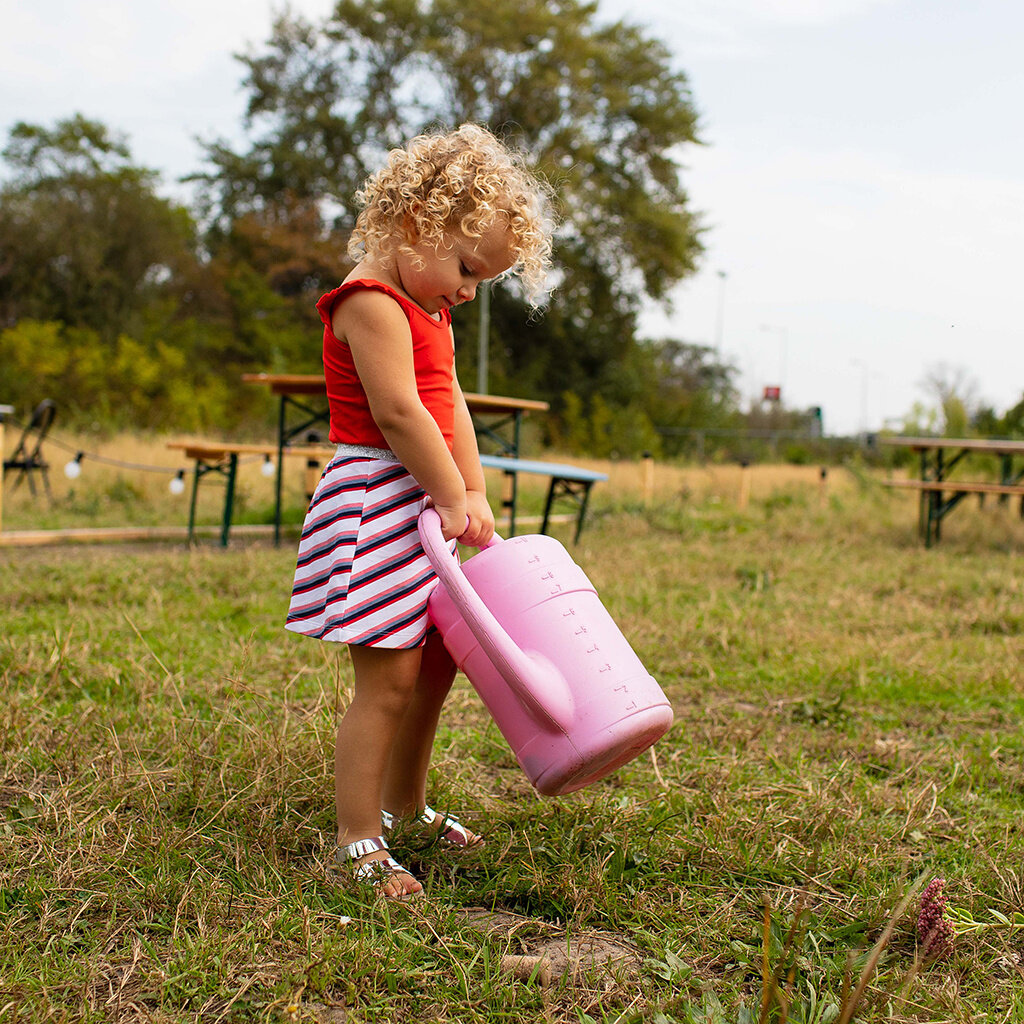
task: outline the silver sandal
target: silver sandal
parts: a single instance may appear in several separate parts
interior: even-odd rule
[[[406,874],[415,880],[415,876],[389,855],[385,857],[353,865],[352,874],[355,881],[375,887],[379,894],[393,900],[405,900],[418,897],[423,894],[423,890],[392,895],[383,890],[386,882],[397,874]],[[374,852],[389,850],[388,843],[382,835],[357,841],[343,846],[339,846],[335,856],[338,861],[359,860]]]
[[[428,826],[432,833],[431,838],[444,846],[462,851],[477,850],[484,846],[485,840],[479,836],[472,840],[468,831],[454,816],[440,813],[426,805],[416,820]],[[396,817],[390,812],[382,810],[381,814],[384,831],[392,831],[395,825]]]

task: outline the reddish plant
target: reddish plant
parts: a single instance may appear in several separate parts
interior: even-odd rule
[[[944,915],[948,900],[943,893],[946,883],[946,879],[934,879],[925,889],[921,896],[917,928],[923,957],[931,959],[938,959],[949,955],[952,950],[954,933],[952,924]]]

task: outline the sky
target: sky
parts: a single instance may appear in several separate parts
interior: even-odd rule
[[[671,312],[653,306],[642,315],[645,333],[710,346],[736,367],[744,406],[759,403],[765,386],[779,386],[787,408],[821,407],[829,435],[899,427],[916,406],[935,407],[934,379],[953,382],[969,401],[1004,412],[1024,397],[1024,289],[1018,279],[1024,242],[1024,61],[1024,4],[1013,0],[695,0],[599,0],[601,19],[637,22],[670,50],[674,66],[686,74],[699,121],[700,146],[685,146],[678,156],[692,209],[700,213],[705,250],[698,272],[674,289]],[[197,138],[238,140],[244,101],[237,53],[259,48],[269,35],[274,6],[261,0],[77,0],[0,0],[0,130],[3,140],[16,120],[48,126],[79,111],[126,135],[135,161],[161,172],[164,194],[186,196],[175,180],[202,166]],[[331,0],[292,0],[290,8],[317,21],[332,8]]]

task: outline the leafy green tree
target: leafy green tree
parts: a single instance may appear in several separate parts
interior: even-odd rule
[[[707,346],[693,344],[670,338],[645,343],[645,371],[657,381],[656,397],[651,405],[651,413],[659,425],[679,427],[724,426],[737,407],[738,395],[734,381],[737,373],[735,366],[719,361],[715,350]]]
[[[1022,395],[1021,400],[1012,407],[1000,418],[997,429],[1007,437],[1024,437],[1024,395]]]
[[[1001,432],[1001,418],[993,407],[986,405],[982,405],[975,412],[971,420],[971,428],[978,436],[985,437],[998,436]]]
[[[332,259],[333,251],[320,240],[307,238],[308,216],[300,208],[282,220],[256,210],[232,223],[233,257],[196,253],[196,227],[190,211],[156,195],[156,173],[133,165],[127,144],[100,124],[77,115],[50,128],[16,124],[3,155],[14,174],[0,190],[0,329],[6,326],[0,351],[4,373],[18,380],[16,401],[29,408],[43,394],[61,401],[63,421],[88,416],[103,423],[155,427],[236,429],[268,418],[265,396],[239,385],[240,372],[251,368],[305,371],[318,366],[314,311],[298,301],[307,278]],[[290,240],[298,233],[310,261],[297,260]]]
[[[978,396],[977,380],[963,367],[939,363],[929,366],[921,385],[936,400],[942,423],[942,431],[945,436],[962,437],[966,435],[981,405]]]
[[[166,427],[170,422],[183,431],[226,427],[237,413],[237,397],[222,378],[190,359],[189,349],[178,336],[152,336],[146,333],[139,340],[123,334],[108,342],[91,328],[23,318],[15,325],[0,331],[0,362],[5,374],[5,398],[25,416],[44,395],[59,400],[63,425],[101,424],[105,429]]]
[[[669,338],[645,342],[639,368],[644,379],[651,382],[646,408],[649,416],[662,435],[662,445],[667,455],[680,454],[690,450],[693,431],[700,430],[738,428],[738,394],[735,384],[737,370],[733,365],[721,362],[712,348]]]
[[[89,328],[112,344],[120,333],[136,328],[140,313],[151,302],[170,291],[194,263],[194,224],[188,210],[156,195],[157,174],[132,164],[127,144],[101,124],[77,115],[48,128],[19,122],[14,126],[2,155],[13,175],[0,189],[0,324],[10,325],[25,317]]]
[[[635,344],[636,316],[644,302],[664,299],[673,284],[692,271],[701,247],[677,162],[681,144],[695,142],[695,115],[685,75],[674,69],[666,47],[629,23],[601,24],[596,4],[571,0],[499,0],[476,6],[449,0],[341,0],[320,26],[287,13],[279,17],[264,51],[245,55],[249,149],[238,153],[222,140],[206,145],[211,170],[202,175],[204,210],[214,238],[227,243],[241,218],[316,203],[324,222],[309,225],[309,238],[346,236],[354,219],[353,193],[387,150],[433,124],[485,123],[528,154],[557,191],[562,221],[556,253],[560,281],[545,319],[529,323],[522,299],[511,286],[496,287],[492,305],[492,369],[496,383],[550,398],[557,405],[565,391],[579,391],[586,399],[615,385],[614,364]],[[470,313],[461,325],[460,371],[469,379],[475,363],[475,319]]]
[[[718,428],[734,430],[742,426],[737,409],[737,393],[733,382],[736,368],[718,361],[712,349],[671,339],[645,341],[625,350],[608,370],[616,378],[603,393],[598,392],[585,401],[573,390],[562,395],[561,415],[547,439],[551,445],[574,453],[633,458],[649,451],[653,456],[686,454],[694,448],[692,441],[695,431]]]

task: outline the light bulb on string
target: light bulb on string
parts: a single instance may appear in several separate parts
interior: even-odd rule
[[[184,477],[185,471],[182,469],[177,471],[176,475],[172,478],[169,484],[169,489],[172,494],[177,495],[181,495],[185,490],[185,482]]]
[[[80,451],[75,455],[74,459],[68,462],[64,468],[64,475],[70,480],[75,480],[81,475],[81,462],[85,453]]]
[[[263,463],[261,467],[261,472],[264,477],[270,477],[274,475],[276,470],[276,466],[270,456],[266,455]]]

